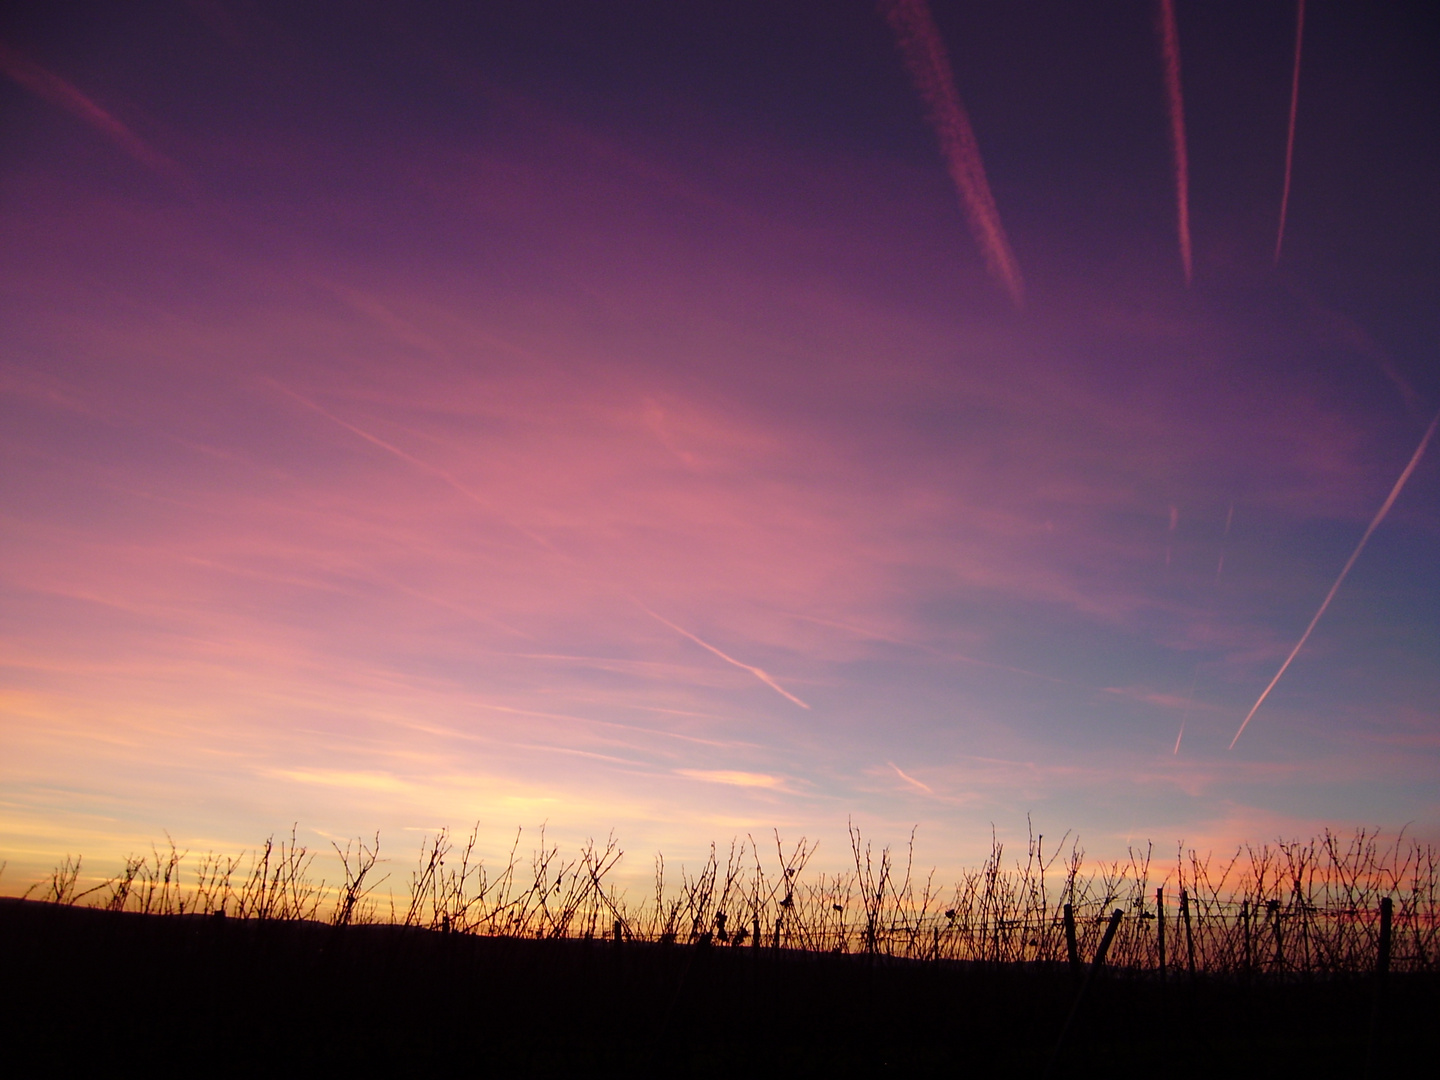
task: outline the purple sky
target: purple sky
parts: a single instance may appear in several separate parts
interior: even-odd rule
[[[1302,651],[1232,751],[1229,740],[1308,623],[1440,407],[1440,74],[1436,15],[1356,2],[1308,10],[1284,257],[1273,267],[1293,63],[1294,5],[1177,3],[1194,267],[1188,290],[1177,244],[1173,145],[1155,4],[937,4],[933,15],[1025,293],[1019,310],[994,271],[885,14],[868,4],[727,4],[303,5],[200,1],[9,10],[0,19],[0,842],[10,892],[69,850],[104,860],[169,831],[183,846],[234,848],[298,821],[311,843],[381,828],[403,849],[414,831],[481,820],[494,843],[545,820],[560,839],[616,830],[639,863],[754,830],[842,838],[847,817],[895,842],[918,822],[923,862],[970,863],[991,834],[1076,831],[1097,855],[1143,840],[1218,846],[1359,823],[1440,836],[1440,446],[1422,460]]]

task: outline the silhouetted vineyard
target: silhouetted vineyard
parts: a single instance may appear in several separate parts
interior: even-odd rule
[[[945,888],[852,830],[846,871],[812,872],[813,845],[742,842],[677,871],[657,859],[653,893],[635,902],[612,884],[622,853],[613,839],[566,856],[544,840],[491,866],[476,856],[477,838],[429,837],[405,881],[386,878],[377,840],[337,848],[338,882],[314,877],[315,854],[291,836],[237,857],[191,856],[172,847],[129,859],[115,876],[93,880],[69,857],[23,899],[0,900],[0,941],[10,1002],[0,1013],[7,1063],[51,1072],[79,1059],[162,1072],[196,1068],[211,1073],[442,1069],[460,1075],[876,1076],[881,1075],[1112,1075],[1141,1061],[1173,1075],[1376,1075],[1429,1060],[1428,1025],[1440,1003],[1435,934],[1437,866],[1430,846],[1366,833],[1243,849],[1224,861],[1188,854],[1163,868],[1146,853],[1105,865],[1088,864],[1079,848],[1031,840],[1017,859],[995,844],[986,863]]]
[[[913,869],[913,840],[902,862],[888,847],[877,852],[852,828],[849,868],[839,873],[806,873],[816,848],[806,841],[762,845],[747,837],[695,867],[672,870],[657,858],[653,893],[637,903],[610,883],[622,853],[614,837],[566,857],[541,834],[528,857],[520,856],[520,835],[503,866],[489,866],[475,854],[478,835],[456,844],[446,831],[423,840],[419,863],[400,887],[380,875],[379,838],[336,849],[342,880],[331,884],[311,877],[315,854],[291,836],[237,857],[190,856],[172,847],[129,859],[117,875],[82,887],[80,861],[68,859],[28,894],[53,903],[153,914],[219,913],[242,919],[326,921],[337,925],[382,923],[467,934],[550,939],[597,938],[872,955],[926,961],[1075,963],[1093,954],[1114,910],[1123,912],[1106,957],[1110,967],[1160,972],[1336,974],[1369,972],[1377,961],[1382,900],[1393,910],[1388,965],[1396,972],[1431,972],[1439,962],[1440,866],[1434,847],[1401,836],[1388,842],[1369,832],[1242,848],[1224,860],[1190,851],[1162,865],[1149,848],[1124,860],[1090,866],[1077,843],[1046,848],[1043,837],[1032,837],[1021,857],[1011,859],[997,842],[985,863],[945,888]]]

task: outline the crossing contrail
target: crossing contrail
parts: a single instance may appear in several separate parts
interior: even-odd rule
[[[1253,716],[1299,652],[1323,615],[1372,534],[1385,517],[1418,464],[1440,421],[1439,412],[1426,430],[1415,452],[1385,501],[1365,532],[1300,639],[1251,709],[1237,731],[1229,747],[1233,748]]]
[[[782,687],[767,673],[761,668],[744,663],[732,657],[683,628],[666,619],[644,605],[636,601],[642,609],[653,618],[714,654],[726,662],[750,673],[781,695],[802,708],[811,709],[809,705]]]
[[[178,165],[146,144],[125,125],[70,83],[0,41],[0,70],[21,86],[54,105],[64,109],[100,131],[129,155],[170,182],[183,186],[188,185],[188,179]]]
[[[1278,265],[1281,256],[1291,184],[1302,48],[1305,10],[1305,0],[1297,0],[1297,20],[1289,115],[1286,148],[1284,176],[1277,237],[1274,253],[1274,265]]]
[[[1159,28],[1164,65],[1176,178],[1178,232],[1180,252],[1187,286],[1192,282],[1192,262],[1188,199],[1188,154],[1186,142],[1178,35],[1173,0],[1160,0]]]
[[[1023,306],[1023,280],[999,216],[970,120],[959,97],[947,50],[925,0],[881,0],[881,7],[892,30],[910,79],[925,105],[930,123],[936,134],[951,177],[961,197],[970,227],[984,254],[990,274],[1002,284],[1017,309]]]

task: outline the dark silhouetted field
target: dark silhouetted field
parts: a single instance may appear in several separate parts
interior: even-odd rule
[[[12,1002],[5,1012],[7,1057],[53,1073],[91,1062],[100,1067],[195,1073],[373,1070],[412,1075],[440,1067],[455,1075],[1042,1075],[1078,985],[1064,965],[922,961],[746,946],[485,937],[388,925],[336,926],[319,923],[111,912],[30,901],[0,900],[0,940]],[[1150,1072],[1182,1076],[1362,1076],[1375,982],[1359,976],[1171,978],[1163,988],[1154,974],[1114,970],[1091,985],[1055,1075]],[[1440,985],[1433,975],[1396,975],[1389,981],[1379,1035],[1385,1072],[1432,1053]]]
[[[1012,863],[997,844],[987,863],[942,892],[852,833],[853,872],[807,875],[805,842],[764,854],[751,840],[669,881],[658,861],[654,897],[632,907],[606,880],[621,855],[614,841],[565,858],[542,840],[532,855],[492,869],[443,834],[427,839],[403,894],[380,911],[378,842],[338,850],[343,880],[330,886],[310,876],[312,855],[292,837],[235,859],[162,851],[128,860],[120,873],[91,885],[69,858],[41,884],[40,899],[0,899],[0,949],[11,1003],[3,1011],[7,1059],[49,1072],[87,1062],[164,1072],[449,1071],[459,1075],[1117,1075],[1138,1070],[1172,1076],[1379,1076],[1430,1061],[1440,1000],[1436,856],[1430,847],[1401,839],[1383,846],[1369,833],[1242,850],[1233,860],[1182,859],[1158,886],[1147,855],[1085,871],[1079,849],[1046,851],[1039,837]]]

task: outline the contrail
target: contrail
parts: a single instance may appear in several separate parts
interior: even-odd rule
[[[325,417],[359,437],[410,464],[420,470],[441,480],[467,499],[476,504],[524,536],[550,551],[555,551],[554,546],[543,537],[517,524],[497,511],[491,501],[476,493],[447,471],[420,459],[345,420],[316,403],[306,398],[274,379],[267,379],[270,383],[301,404]]]
[[[1178,35],[1173,0],[1160,0],[1159,26],[1164,64],[1176,177],[1179,246],[1187,287],[1191,283],[1192,265],[1188,199],[1188,155],[1185,130]]]
[[[1198,681],[1199,662],[1197,661],[1192,678],[1192,683],[1188,693],[1182,715],[1181,723],[1172,754],[1174,756],[1178,756],[1189,712],[1192,705],[1195,691]]]
[[[934,792],[929,786],[909,775],[892,762],[887,762],[891,769],[905,782],[933,796]]]
[[[960,194],[973,233],[984,254],[991,274],[1004,286],[1017,310],[1023,306],[1023,284],[1020,269],[1007,239],[988,181],[972,126],[957,91],[947,51],[925,0],[881,0],[881,7],[895,37],[908,73],[927,110],[929,121],[936,133],[951,176]]]
[[[71,84],[0,41],[0,70],[27,90],[74,115],[99,130],[132,157],[170,182],[188,187],[188,178],[176,163],[151,148],[125,125]]]
[[[1297,0],[1297,23],[1285,160],[1284,178],[1277,236],[1273,263],[1278,266],[1281,255],[1290,192],[1301,64],[1305,7],[1305,0]]]
[[[760,668],[746,664],[732,657],[683,628],[666,619],[644,605],[636,601],[641,608],[653,618],[729,663],[750,673],[784,697],[803,708],[810,709],[809,705],[779,685],[770,675]]]
[[[1367,529],[1299,641],[1289,654],[1277,673],[1264,690],[1241,724],[1228,748],[1232,749],[1256,712],[1305,643],[1332,600],[1341,584],[1360,554],[1371,535],[1385,517],[1419,462],[1440,421],[1439,412],[1426,430],[1415,452],[1385,501]]]
[[[1233,520],[1234,505],[1232,501],[1229,507],[1225,524],[1215,578],[1215,586],[1219,584],[1224,565],[1226,544]]]

